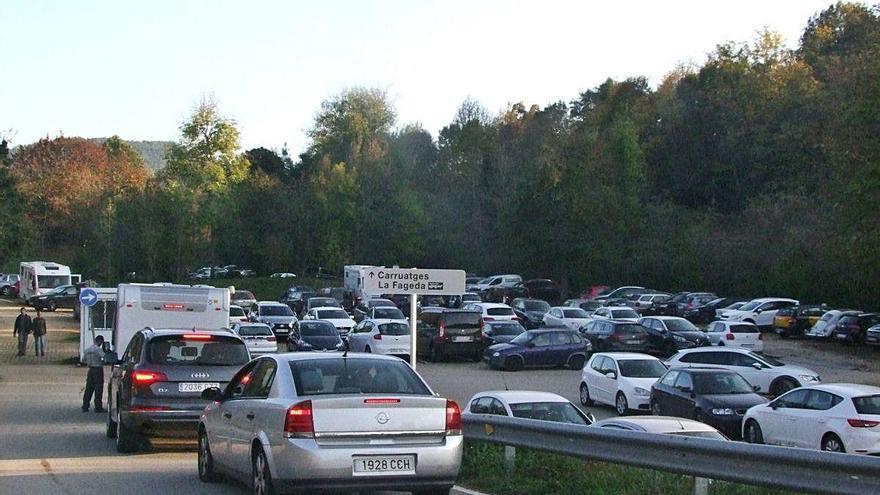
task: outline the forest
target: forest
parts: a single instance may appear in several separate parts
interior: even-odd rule
[[[730,296],[790,296],[809,302],[878,309],[880,298],[880,8],[839,2],[808,20],[797,47],[785,47],[777,33],[763,30],[752,41],[721,43],[701,64],[675,67],[653,87],[644,76],[607,81],[568,100],[544,104],[516,103],[494,116],[476,100],[466,99],[435,137],[418,124],[397,122],[393,103],[382,89],[354,87],[325,100],[316,113],[307,149],[295,158],[285,149],[241,149],[237,124],[212,101],[203,101],[180,127],[179,139],[167,151],[164,168],[152,172],[134,149],[117,136],[102,141],[59,136],[17,147],[3,140],[0,155],[0,271],[17,269],[18,260],[43,259],[63,262],[104,284],[114,283],[133,271],[143,281],[176,280],[199,266],[235,263],[264,273],[326,267],[340,271],[345,263],[467,269],[482,274],[505,272],[553,278],[572,291],[594,284],[634,284],[669,290],[710,290]]]

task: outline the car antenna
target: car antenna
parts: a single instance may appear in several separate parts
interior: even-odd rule
[[[506,379],[505,372],[502,368],[500,371],[501,376],[505,391],[509,391],[509,388]]]

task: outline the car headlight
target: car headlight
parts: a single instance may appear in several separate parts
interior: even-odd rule
[[[639,387],[635,387],[634,390],[635,395],[642,396],[648,396],[650,395],[650,391],[646,389]]]
[[[723,415],[731,415],[735,414],[735,413],[734,409],[730,408],[715,408],[711,410],[711,414],[720,416]]]
[[[673,338],[676,343],[684,344],[688,342],[685,338],[678,335],[673,335]]]
[[[500,352],[495,352],[491,355],[494,357],[498,357],[500,356]]]
[[[799,375],[799,378],[804,382],[818,382],[820,381],[818,376],[808,375]]]

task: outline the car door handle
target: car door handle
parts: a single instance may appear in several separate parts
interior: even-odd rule
[[[255,414],[252,412],[248,412],[250,413],[246,414],[246,418],[249,420],[253,420],[255,418]]]
[[[223,417],[227,419],[231,419],[232,415],[232,414],[228,412],[224,412],[223,415]]]

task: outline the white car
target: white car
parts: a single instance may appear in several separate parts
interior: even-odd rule
[[[229,327],[236,323],[245,323],[249,322],[248,316],[245,311],[241,306],[235,305],[230,305],[229,318]]]
[[[356,325],[355,321],[342,309],[337,307],[318,307],[309,310],[303,319],[310,320],[324,320],[329,322],[335,326],[341,338],[345,339],[351,331]]]
[[[719,319],[729,321],[738,321],[752,323],[760,327],[764,327],[768,328],[772,327],[773,321],[776,314],[780,309],[793,307],[799,304],[798,300],[782,298],[759,298],[749,302],[735,310],[725,310],[720,313]]]
[[[760,353],[763,352],[764,346],[763,337],[756,325],[744,322],[716,321],[706,326],[706,333],[712,345],[731,347],[739,347]]]
[[[774,396],[778,396],[792,389],[807,385],[812,385],[820,383],[820,377],[815,371],[805,368],[785,364],[767,356],[756,354],[746,349],[712,346],[683,350],[668,359],[666,363],[670,368],[683,367],[706,367],[727,369],[737,372],[753,386],[758,386],[757,392]]]
[[[747,301],[738,301],[740,302],[735,302],[723,308],[715,309],[715,318],[720,318],[722,313],[730,311],[737,310],[746,304],[747,304]]]
[[[409,360],[411,349],[411,332],[407,320],[373,319],[364,319],[354,327],[347,338],[351,352],[362,352],[397,356]]]
[[[830,310],[823,314],[821,318],[808,330],[804,334],[805,338],[822,339],[830,339],[832,336],[841,318],[846,315],[857,315],[861,313],[860,311],[844,310]]]
[[[837,452],[873,455],[880,455],[880,387],[842,383],[809,386],[790,391],[769,403],[751,407],[745,414],[743,424],[743,438],[750,443],[764,443]]]
[[[488,277],[482,280],[470,287],[466,289],[470,292],[474,292],[479,294],[489,289],[499,287],[512,287],[522,282],[522,277],[519,275],[508,274],[506,275],[497,275]]]
[[[603,307],[598,309],[593,313],[592,318],[597,319],[625,321],[636,323],[641,316],[634,310],[627,306],[611,306],[609,307]]]
[[[462,309],[469,311],[478,311],[481,315],[481,321],[492,321],[519,320],[514,311],[511,307],[505,304],[497,303],[483,303],[473,303],[465,305]]]
[[[637,416],[624,418],[610,418],[594,423],[593,427],[607,428],[618,430],[637,431],[651,433],[704,438],[718,440],[729,440],[723,434],[713,427],[697,421],[683,418],[662,416]]]
[[[578,330],[592,319],[587,312],[579,308],[567,307],[559,307],[557,306],[550,309],[543,317],[543,322],[545,326],[563,326],[573,330]]]
[[[591,425],[595,420],[591,414],[583,412],[568,400],[556,394],[546,392],[530,391],[488,391],[475,394],[462,412],[463,415],[486,414],[583,425]]]
[[[592,406],[595,402],[614,406],[619,415],[624,415],[633,410],[649,411],[651,386],[667,371],[666,366],[654,356],[638,353],[613,352],[609,353],[594,353],[582,371],[580,390],[580,402],[585,406]]]
[[[234,333],[238,335],[245,343],[249,352],[253,356],[270,353],[274,353],[278,352],[277,340],[272,330],[268,325],[261,323],[235,323],[231,327]]]
[[[644,310],[650,309],[655,302],[659,303],[668,300],[671,296],[668,294],[641,294],[631,304],[630,302],[631,307],[641,314]]]
[[[296,278],[296,276],[294,273],[286,272],[277,272],[270,275],[270,278]]]

